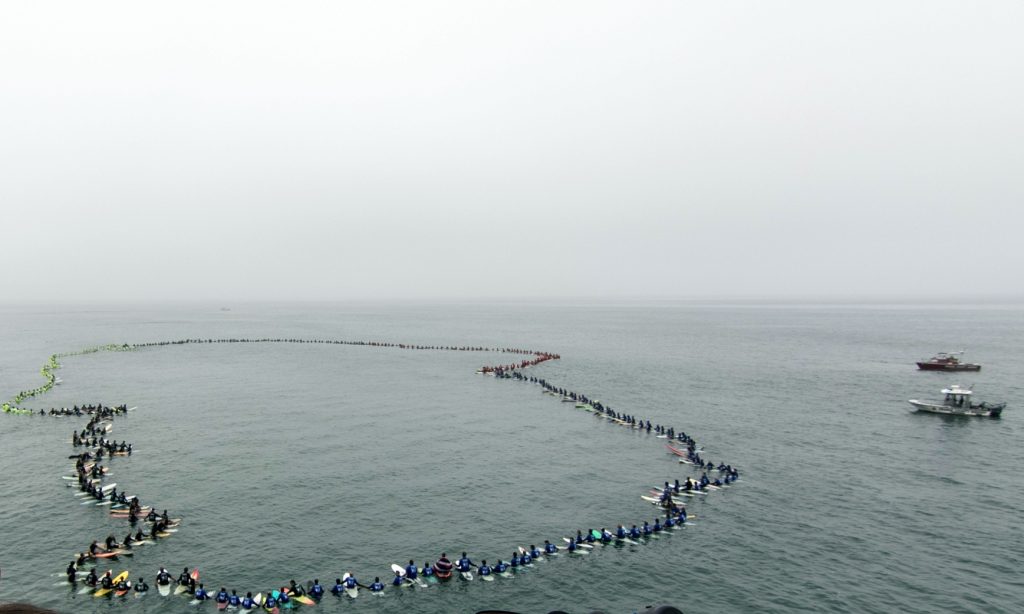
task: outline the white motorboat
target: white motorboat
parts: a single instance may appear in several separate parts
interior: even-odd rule
[[[915,411],[940,414],[962,416],[987,417],[998,418],[1005,407],[1005,403],[997,404],[990,404],[985,402],[974,404],[971,399],[973,390],[963,388],[958,385],[953,385],[948,388],[941,389],[945,399],[941,402],[925,401],[913,399],[909,400]]]

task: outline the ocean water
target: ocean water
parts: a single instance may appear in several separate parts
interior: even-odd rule
[[[50,354],[102,344],[200,338],[290,337],[537,349],[562,355],[527,372],[697,438],[706,458],[739,466],[743,481],[690,503],[691,526],[637,546],[601,546],[587,556],[560,555],[508,578],[387,591],[386,597],[326,598],[317,608],[330,612],[473,612],[494,607],[519,612],[637,612],[652,604],[671,603],[687,612],[1017,612],[1024,603],[1024,542],[1019,517],[1024,505],[1024,306],[813,305],[636,303],[533,304],[273,304],[138,306],[0,307],[0,398],[43,383],[39,370]],[[108,566],[151,583],[158,568],[199,567],[206,588],[259,592],[318,577],[325,586],[348,570],[364,582],[391,577],[390,564],[469,553],[473,560],[509,558],[514,548],[592,528],[653,521],[656,510],[638,497],[656,483],[693,474],[664,451],[663,440],[601,420],[526,384],[473,374],[480,365],[508,362],[508,355],[317,344],[202,344],[67,357],[57,373],[64,383],[24,405],[46,408],[98,402],[139,407],[116,422],[111,436],[134,443],[133,457],[111,459],[112,481],[183,520],[179,533]],[[26,600],[64,612],[180,612],[198,610],[182,598],[98,599],[58,585],[69,560],[93,540],[128,533],[127,522],[110,520],[102,507],[83,506],[59,476],[70,473],[70,435],[83,419],[0,415],[0,445],[5,463],[0,504],[0,601]],[[948,383],[973,384],[979,399],[1009,402],[1002,419],[956,419],[910,413],[906,398],[934,398]],[[984,370],[966,375],[918,372],[913,361],[964,346]]]

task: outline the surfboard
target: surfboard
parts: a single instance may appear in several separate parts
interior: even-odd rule
[[[171,587],[169,583],[167,584],[158,584],[157,589],[160,595],[165,596],[170,595]]]
[[[315,605],[317,602],[311,598],[305,595],[298,596],[292,597],[293,600],[304,605],[310,606]]]
[[[94,594],[95,597],[100,597],[111,593],[114,589],[113,587],[122,581],[127,580],[129,573],[127,570],[122,572],[116,576],[111,580],[111,584],[112,588],[101,588],[97,590]]]
[[[91,556],[96,559],[100,559],[116,557],[121,551],[113,550],[115,551],[101,552]]]
[[[354,599],[358,597],[358,587],[354,587],[350,588],[346,587],[345,592],[349,597]],[[352,575],[347,572],[341,577],[343,582]]]
[[[473,580],[473,576],[472,572],[464,571],[466,572],[460,572],[461,577],[465,580],[467,581],[471,581]]]
[[[486,574],[484,575],[480,575],[480,579],[484,581],[494,581],[494,578],[492,574]]]

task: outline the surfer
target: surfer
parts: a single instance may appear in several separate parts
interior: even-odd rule
[[[140,577],[134,586],[134,591],[137,593],[142,593],[147,592],[149,588],[142,577]]]
[[[548,540],[546,538],[544,541],[544,552],[549,555],[557,553],[557,547]]]
[[[487,565],[486,560],[482,560],[481,565],[477,568],[480,576],[484,577],[490,575],[492,571],[491,567]]]
[[[218,592],[215,597],[215,601],[218,603],[227,603],[229,596],[227,592],[224,587],[222,587]]]
[[[375,577],[374,582],[368,587],[372,592],[377,593],[383,591],[385,587],[380,581],[380,577]]]
[[[430,561],[426,561],[424,565],[421,570],[422,575],[426,577],[430,577],[434,576],[434,570],[432,565]]]
[[[466,552],[463,552],[461,557],[458,561],[456,565],[461,573],[465,573],[469,572],[470,568],[476,566],[468,557]]]
[[[246,597],[242,599],[241,603],[241,607],[246,610],[254,608],[255,603],[252,597],[252,593],[247,591]]]
[[[396,569],[394,572],[395,575],[392,581],[392,586],[398,587],[405,583],[405,579],[403,576],[402,571]]]
[[[409,562],[405,569],[405,575],[409,580],[413,581],[417,580],[418,570],[414,562],[411,558]]]
[[[293,578],[290,582],[290,586],[288,590],[290,595],[296,597],[305,595],[305,591],[299,584],[298,586],[296,582]]]
[[[89,570],[89,572],[85,579],[85,584],[89,586],[95,587],[98,583],[99,579],[96,573],[95,568]]]
[[[312,598],[316,600],[320,600],[323,596],[325,591],[323,586],[319,582],[319,580],[315,578],[312,585],[309,590],[309,594]]]
[[[241,598],[237,594],[234,588],[228,598],[228,602],[229,606],[237,608],[241,602]]]
[[[331,589],[331,593],[335,595],[341,595],[344,591],[345,587],[340,578],[337,578],[335,584]]]
[[[494,567],[493,571],[496,573],[501,574],[507,573],[509,566],[505,563],[499,558],[497,562]]]
[[[69,565],[66,570],[67,579],[69,583],[73,584],[76,582],[76,578],[77,570],[75,561],[71,561]]]

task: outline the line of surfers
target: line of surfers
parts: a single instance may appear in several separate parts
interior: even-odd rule
[[[356,341],[321,339],[276,338],[244,338],[200,339],[196,338],[171,341],[150,342],[135,344],[125,344],[121,347],[126,350],[147,347],[192,344],[232,343],[282,343],[348,345],[408,349],[500,353],[507,353],[539,356],[547,360],[561,358],[556,354],[542,351],[517,348],[493,348],[482,346],[463,346],[412,344],[392,342],[372,341]],[[484,367],[489,371],[493,371],[499,367]]]
[[[234,343],[257,342],[320,343],[441,350],[484,351],[532,354],[538,358],[508,365],[482,367],[478,372],[506,379],[515,379],[540,385],[549,394],[561,396],[564,402],[574,402],[622,425],[651,432],[686,445],[687,462],[709,470],[715,468],[714,464],[701,458],[694,440],[685,434],[615,410],[584,395],[551,385],[543,379],[524,376],[517,370],[560,357],[556,354],[509,348],[502,349],[478,347],[433,346],[378,342],[360,342],[290,339],[190,339],[122,346],[125,350],[139,347],[196,343]],[[686,523],[686,508],[672,500],[672,495],[689,490],[700,490],[725,484],[738,478],[738,469],[719,463],[718,470],[726,472],[725,482],[710,480],[705,473],[699,481],[689,478],[681,485],[677,479],[674,486],[666,482],[661,494],[666,516],[664,524],[657,518],[652,526],[647,522],[627,530],[622,524],[614,534],[604,529],[585,534],[578,530],[576,538],[566,538],[567,545],[562,548],[572,554],[593,547],[594,542],[608,543],[618,540],[629,540],[658,533]],[[514,554],[509,564],[500,560],[492,567],[484,561],[478,566],[464,556],[454,565],[444,555],[435,563],[416,570],[413,562],[402,572],[396,571],[393,586],[414,581],[420,576],[449,579],[454,566],[466,580],[471,578],[470,569],[475,568],[481,576],[504,575],[509,569],[531,564],[534,557],[543,554],[531,545],[531,550]],[[140,530],[118,544],[113,536],[108,537],[103,552],[95,541],[88,554],[82,553],[69,567],[69,578],[73,583],[76,571],[90,559],[112,558],[119,554],[130,554],[130,545],[146,539]],[[151,531],[154,536],[167,536],[166,530],[181,519],[170,520],[165,513],[157,517],[151,508],[142,508],[137,498],[114,491],[109,495],[113,506],[128,506],[128,510],[119,514],[136,522],[142,512],[148,511],[146,518],[162,529]],[[88,478],[82,479],[83,472],[94,476],[98,462],[89,467],[88,452],[80,456],[80,483],[95,497],[102,499],[104,489]],[[332,592],[362,587],[378,593],[385,589],[379,578],[369,585],[360,584],[352,575],[337,580]],[[262,603],[264,607],[276,600],[287,602],[290,592],[301,598],[303,589],[293,583],[281,591],[272,591]],[[95,415],[85,430],[86,441],[78,434],[80,445],[93,444],[100,419]],[[214,597],[214,601],[231,604],[234,599],[243,607],[247,600],[222,589]],[[193,579],[186,589],[200,601],[210,597],[201,583],[196,587]],[[51,415],[81,415],[102,406],[85,406]],[[94,579],[100,586],[113,580],[109,571],[102,577],[96,577],[94,568],[86,580]],[[131,589],[143,593],[148,587],[141,579]],[[545,554],[554,555],[558,549],[545,540]],[[310,588],[311,594],[324,594],[316,579]],[[131,586],[126,578],[115,587],[121,593]],[[101,437],[98,454],[111,451]],[[156,582],[171,581],[165,569]],[[247,597],[254,605],[262,605],[253,600],[250,593]],[[128,410],[123,406],[118,406],[119,413]],[[109,419],[113,414],[100,412]]]
[[[88,415],[99,419],[96,422],[112,418],[117,415],[125,414],[129,411],[126,405],[120,405],[113,407],[106,406],[101,404],[95,405],[75,405],[71,408],[64,407],[58,408],[50,408],[49,410],[39,409],[39,415],[46,415],[56,417],[79,417]]]
[[[584,531],[578,529],[575,536],[563,538],[568,545],[559,547],[545,539],[541,549],[534,545],[513,552],[508,563],[499,558],[493,566],[482,559],[478,565],[464,552],[454,563],[444,552],[436,562],[426,561],[421,568],[411,559],[406,567],[393,566],[394,574],[389,583],[392,588],[450,580],[456,571],[463,580],[473,580],[473,569],[481,579],[491,579],[495,576],[511,577],[512,573],[526,567],[532,567],[535,559],[556,557],[562,550],[571,555],[593,549],[596,545],[617,542],[640,543],[632,540],[647,538],[683,525],[687,522],[687,511],[681,507],[666,516],[664,523],[657,517],[652,525],[645,520],[640,528],[634,524],[629,530],[620,523],[614,532],[605,529]],[[280,606],[287,606],[291,601],[311,605],[321,600],[328,592],[336,596],[346,594],[355,598],[359,587],[379,595],[388,587],[377,575],[370,584],[362,584],[352,573],[345,573],[328,589],[316,579],[304,586],[291,579],[290,585],[255,596],[250,591],[243,597],[222,587],[215,593],[208,591],[203,583],[198,582],[198,570],[189,571],[186,566],[175,581],[165,567],[161,567],[154,580],[160,588],[176,584],[175,594],[185,594],[197,602],[208,601],[248,609],[262,606],[269,611]],[[133,585],[126,572],[115,578],[111,569],[98,576],[93,567],[82,580],[86,587],[121,597],[131,591],[140,596],[149,591],[149,586],[141,576]],[[87,560],[81,556],[77,561],[72,561],[66,570],[68,583],[77,585],[79,572]]]
[[[683,456],[687,462],[705,470],[718,470],[726,473],[726,483],[734,481],[740,476],[738,470],[722,462],[716,466],[713,462],[703,459],[698,452],[696,441],[684,432],[676,431],[674,427],[667,427],[656,424],[652,425],[650,420],[638,419],[633,415],[614,411],[611,407],[585,395],[552,385],[542,378],[525,375],[519,371],[496,368],[491,373],[496,377],[503,379],[510,379],[538,385],[548,394],[561,397],[562,401],[575,403],[577,407],[592,409],[597,416],[602,416],[621,425],[649,433],[653,432],[658,436],[686,445],[685,454],[680,454],[680,450],[669,447],[678,455]],[[691,484],[691,480],[687,480],[686,484]],[[712,484],[719,487],[723,484]]]
[[[114,560],[119,556],[131,556],[133,547],[159,539],[169,537],[180,523],[181,518],[169,518],[167,510],[160,514],[151,506],[143,506],[137,496],[128,496],[124,490],[118,492],[116,485],[102,486],[102,479],[110,470],[99,463],[105,456],[129,456],[132,452],[132,444],[124,441],[118,443],[105,439],[103,435],[109,431],[113,417],[128,412],[127,406],[110,407],[99,404],[75,406],[75,410],[91,416],[89,422],[79,431],[72,432],[72,442],[75,447],[85,446],[93,449],[68,457],[75,459],[75,470],[80,491],[101,505],[109,504],[111,517],[127,520],[136,531],[130,531],[120,543],[113,535],[109,535],[101,546],[98,540],[94,540],[85,552],[79,553],[74,565],[81,567],[86,561],[107,558]],[[153,524],[146,531],[135,526],[140,520]]]

